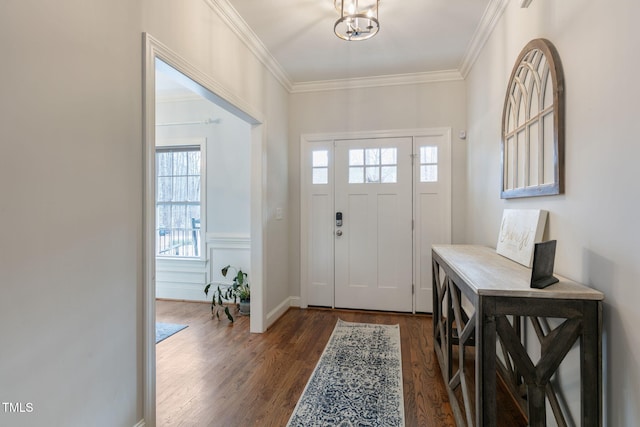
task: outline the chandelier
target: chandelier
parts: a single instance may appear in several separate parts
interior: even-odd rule
[[[334,26],[334,32],[341,39],[350,41],[363,40],[371,38],[378,32],[379,28],[378,14],[379,0],[334,0],[335,7],[340,14],[340,18],[336,22]]]

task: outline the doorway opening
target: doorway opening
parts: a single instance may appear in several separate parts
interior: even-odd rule
[[[214,286],[230,284],[220,273],[223,267],[231,265],[251,274],[250,193],[251,124],[190,89],[193,84],[181,84],[187,77],[160,59],[156,59],[155,148],[155,223],[156,299],[196,301],[208,301],[203,291],[204,285],[211,282]]]
[[[250,332],[264,332],[266,323],[263,294],[264,250],[263,181],[264,133],[261,116],[214,81],[149,35],[144,33],[145,60],[144,71],[144,154],[143,291],[144,413],[146,425],[156,425],[156,333],[155,297],[190,300],[204,300],[204,284],[221,280],[220,269],[227,264],[238,264],[251,273],[252,292],[250,326]],[[234,251],[225,251],[221,241],[228,243],[234,239]],[[240,256],[237,251],[238,246],[244,248]],[[246,170],[237,172],[240,163]]]

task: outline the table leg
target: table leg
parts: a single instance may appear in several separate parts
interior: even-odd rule
[[[581,410],[582,426],[602,426],[602,355],[601,351],[602,307],[602,303],[598,301],[594,302],[583,302],[584,306],[583,313],[584,313],[582,342],[580,347],[581,367],[581,400],[582,406]]]
[[[491,427],[496,426],[497,421],[496,388],[496,341],[495,302],[490,298],[479,296],[477,308],[477,316],[478,324],[476,328],[476,356],[475,360],[476,376],[476,426],[480,427]]]

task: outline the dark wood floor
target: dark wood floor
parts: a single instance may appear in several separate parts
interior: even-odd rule
[[[157,321],[185,324],[189,327],[157,345],[157,423],[158,427],[171,426],[285,426],[326,344],[338,318],[349,321],[400,325],[402,353],[406,426],[429,426],[440,427],[453,426],[454,422],[440,370],[432,345],[432,322],[430,316],[425,316],[316,309],[291,309],[264,334],[249,334],[249,318],[240,316],[232,327],[227,320],[212,320],[208,304],[168,301],[157,301]],[[526,424],[516,411],[503,411],[501,406],[501,413],[505,413],[501,425],[512,427]]]

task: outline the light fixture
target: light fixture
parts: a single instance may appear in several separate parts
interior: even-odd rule
[[[377,34],[379,27],[378,14],[379,0],[334,0],[334,4],[340,15],[334,26],[334,32],[341,39],[350,41],[365,40],[370,38]]]

